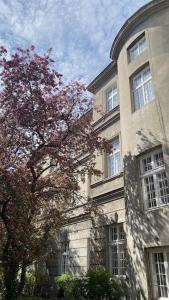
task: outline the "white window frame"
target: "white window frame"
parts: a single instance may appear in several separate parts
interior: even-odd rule
[[[119,103],[118,98],[118,93],[117,84],[114,84],[111,88],[107,89],[105,93],[106,103],[106,112],[110,112],[111,111],[116,107],[117,107]],[[109,101],[111,103],[111,107],[109,110]]]
[[[152,77],[150,67],[148,64],[145,68],[144,68],[134,76],[131,78],[132,92],[133,101],[134,107],[134,111],[136,111],[140,109],[144,106],[150,102],[154,100],[154,95],[152,81]],[[135,95],[138,89],[139,91],[140,87],[142,89],[143,99],[142,98],[143,105],[140,104],[142,103],[137,103],[136,95]],[[147,98],[146,91],[145,87],[147,83],[151,82],[151,92],[152,98],[148,99]],[[140,77],[141,77],[141,82],[135,89],[134,86],[134,82],[136,79]],[[148,69],[149,71],[149,77],[146,79],[144,79],[144,74]]]
[[[141,38],[137,40],[132,46],[128,48],[128,54],[129,60],[130,62],[134,60],[142,53],[147,49],[147,41],[145,35],[145,34],[141,37],[139,37]],[[144,46],[142,49],[141,45],[144,44]]]
[[[124,223],[120,223],[118,224],[114,224],[109,227],[109,269],[112,274],[117,277],[125,278],[127,274],[123,274],[126,272],[125,264],[125,246],[126,242],[124,229],[123,224]],[[113,266],[115,262],[112,257],[112,250],[113,246],[117,247],[117,260],[118,266],[114,268],[114,272],[113,270]],[[112,239],[112,231],[114,227],[117,231],[117,239]],[[123,238],[120,238],[120,228],[122,228],[123,232]],[[122,268],[121,266],[121,260],[124,264]],[[121,251],[120,247],[123,247],[123,252]],[[122,254],[123,254],[123,257],[119,256]],[[119,271],[115,272],[115,269]],[[122,272],[123,269],[125,272]]]
[[[146,210],[156,209],[163,206],[168,205],[169,205],[169,194],[164,192],[167,192],[168,187],[168,183],[166,171],[165,166],[162,149],[160,148],[159,148],[153,151],[152,151],[145,155],[140,158],[140,176],[142,183],[143,196]],[[162,185],[162,189],[160,186],[160,182],[159,178],[161,175],[159,174],[165,174],[164,182],[162,181],[161,180]],[[147,170],[144,169],[144,162],[148,160],[150,157],[151,161],[146,166]],[[155,160],[155,155],[162,155],[162,156],[161,160]],[[148,184],[146,183],[147,179],[149,181],[150,177],[154,179]],[[151,198],[153,192],[154,194],[155,192],[155,197]],[[164,193],[162,197],[160,192]],[[153,202],[157,204],[153,206]],[[165,182],[167,185],[163,186]],[[164,200],[168,202],[164,203]],[[151,199],[149,199],[149,195]],[[152,204],[151,208],[150,204]]]
[[[150,266],[151,274],[151,278],[153,293],[153,297],[158,300],[165,300],[169,299],[169,263],[167,255],[168,257],[169,255],[169,248],[167,247],[159,247],[149,250]],[[157,280],[157,276],[155,262],[155,254],[159,254],[162,253],[163,255],[164,260],[163,267],[165,271],[165,273],[162,273],[162,270],[158,263],[158,271],[159,279],[161,284],[159,285]],[[159,294],[159,289],[162,293],[163,287],[167,287],[168,291],[168,293],[167,297],[160,297]],[[165,277],[166,285],[164,285],[164,284],[164,279]],[[160,278],[160,274],[161,272],[161,277]]]
[[[116,176],[119,174],[120,174],[121,170],[121,158],[120,141],[119,136],[115,138],[114,138],[111,143],[112,143],[112,152],[107,154],[107,176],[108,178]],[[111,171],[109,171],[110,169],[110,165],[113,159],[114,161],[114,167],[113,169],[115,170],[113,174],[112,169],[111,167]],[[117,149],[116,148],[115,150],[113,145],[117,143],[118,140],[118,145],[119,145]]]

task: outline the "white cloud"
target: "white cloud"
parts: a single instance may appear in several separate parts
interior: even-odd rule
[[[100,72],[109,62],[109,54],[112,42],[120,27],[133,12],[149,1],[147,0],[121,0],[50,0],[12,0],[0,0],[0,42],[6,45],[10,48],[29,46],[33,43],[38,49],[38,51],[43,51],[51,47],[54,49],[53,55],[56,61],[56,65],[59,71],[63,73],[68,80],[80,78],[88,82]]]

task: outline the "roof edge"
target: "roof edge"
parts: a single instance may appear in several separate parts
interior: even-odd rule
[[[154,0],[146,4],[139,9],[128,19],[127,20],[121,28],[114,40],[110,51],[110,58],[116,60],[117,60],[120,52],[123,45],[127,39],[130,32],[132,28],[139,24],[150,15],[158,10],[169,6],[169,1],[167,0]]]
[[[117,65],[115,61],[113,61],[104,69],[103,70],[87,87],[87,90],[92,93],[95,94],[98,90],[104,83],[106,81],[117,71]]]

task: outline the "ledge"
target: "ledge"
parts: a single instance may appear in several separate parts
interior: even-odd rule
[[[92,127],[93,127],[95,132],[99,132],[106,129],[108,127],[114,123],[120,120],[120,115],[119,106],[117,106],[117,108],[113,110],[112,111],[108,117],[103,117],[97,121],[93,124],[92,123]],[[109,117],[111,118],[108,118]]]
[[[93,201],[95,201],[95,203],[100,204],[101,204],[112,201],[117,200],[123,198],[124,198],[124,187],[117,189],[113,191],[107,193],[94,197],[93,196]]]
[[[96,187],[111,181],[113,181],[123,176],[123,172],[119,173],[118,175],[109,177],[102,180],[96,183],[90,185],[91,190],[92,189]]]

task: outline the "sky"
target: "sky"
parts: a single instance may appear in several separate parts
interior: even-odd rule
[[[10,51],[14,51],[18,46],[23,48],[35,45],[38,53],[45,53],[46,50],[52,47],[53,49],[52,55],[55,61],[55,68],[62,73],[64,77],[67,81],[76,80],[80,80],[87,84],[97,76],[110,62],[109,54],[113,40],[123,24],[135,11],[145,4],[149,2],[148,0],[0,0],[0,45],[7,47]]]

